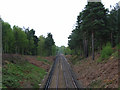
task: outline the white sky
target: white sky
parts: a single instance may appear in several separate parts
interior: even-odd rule
[[[87,0],[0,0],[0,15],[4,21],[9,23],[11,26],[16,25],[22,28],[24,26],[25,28],[30,27],[31,30],[33,28],[36,32],[35,34],[38,36],[42,35],[47,36],[47,33],[51,32],[53,35],[54,40],[56,45],[59,46],[63,45],[67,46],[68,41],[68,37],[71,33],[72,29],[76,22],[77,18],[78,15],[80,11],[82,11],[87,3]],[[111,6],[109,5],[114,5],[120,0],[102,0],[102,1],[106,8],[108,8]]]

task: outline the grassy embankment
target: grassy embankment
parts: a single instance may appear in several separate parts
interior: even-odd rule
[[[3,76],[2,74],[3,78],[2,76],[3,80],[3,88],[37,88],[41,87],[39,86],[41,82],[45,75],[46,75],[47,71],[44,67],[39,67],[30,62],[28,62],[30,61],[26,59],[26,56],[16,55],[12,55],[6,54],[8,55],[3,55]],[[45,59],[41,59],[40,57],[37,57],[33,59],[34,64],[35,62],[38,63],[48,63],[44,65],[46,65],[46,66],[52,62],[49,62],[49,61]],[[30,58],[32,57],[31,55]],[[29,57],[28,55],[27,57]],[[39,61],[41,62],[38,62]]]
[[[88,58],[84,58],[79,56],[72,56],[70,60],[72,64],[74,70],[78,76],[78,80],[82,83],[83,87],[92,88],[117,88],[119,87],[118,82],[119,75],[118,66],[118,49],[120,49],[120,45],[118,45],[114,48],[112,48],[110,44],[107,44],[107,45],[103,47],[103,49],[99,52],[95,54],[95,60],[92,60],[92,58],[90,55]]]

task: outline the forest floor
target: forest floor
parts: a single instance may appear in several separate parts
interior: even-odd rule
[[[65,56],[69,59],[69,63],[70,62],[73,69],[78,77],[77,80],[81,83],[84,88],[116,88],[120,87],[118,85],[118,81],[120,80],[118,80],[120,73],[118,70],[118,56],[117,58],[114,52],[109,58],[108,60],[104,60],[100,62],[98,62],[98,58],[100,57],[100,54],[96,54],[95,57],[95,61],[94,59],[93,61],[91,56],[87,58],[83,59],[80,60],[79,58],[81,57],[73,56]]]
[[[33,56],[13,54],[3,54],[2,59],[3,66],[2,70],[3,68],[2,72],[3,70],[2,76],[3,80],[2,84],[3,82],[3,88],[39,88],[42,81],[47,74],[53,62],[54,58],[53,56],[47,57]]]

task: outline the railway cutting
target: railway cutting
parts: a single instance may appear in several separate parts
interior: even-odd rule
[[[50,72],[48,77],[44,86],[44,89],[47,90],[50,88],[57,88],[55,89],[62,88],[67,88],[65,89],[73,88],[77,89],[81,88],[79,82],[77,81],[75,73],[73,72],[70,66],[70,65],[67,60],[64,56],[63,54],[58,54],[60,55],[57,55],[53,65]]]

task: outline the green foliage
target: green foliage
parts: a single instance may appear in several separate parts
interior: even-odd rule
[[[44,44],[45,46],[45,37],[44,36],[40,36],[39,38],[37,50],[39,56],[45,56],[46,54]]]
[[[38,40],[38,38],[35,34],[35,30],[33,29],[29,30],[29,28],[25,29],[24,27],[24,30],[21,28],[17,26],[13,26],[13,28],[11,28],[10,24],[6,22],[5,23],[2,19],[2,37],[3,35],[2,39],[3,53],[16,53],[20,54],[35,55],[45,56],[56,55],[56,48],[55,43],[54,41],[51,33],[48,33],[48,36],[45,38],[44,36],[40,36]]]
[[[31,64],[27,64],[26,67],[27,68],[23,68],[27,71],[25,74],[25,79],[29,80],[31,83],[32,81],[32,83],[34,87],[35,88],[39,88],[39,85],[37,84],[40,84],[42,79],[44,78],[44,75],[46,75],[46,71],[43,69]],[[28,68],[29,68],[29,69],[28,70]],[[28,72],[30,73],[27,73]]]
[[[9,23],[2,21],[2,37],[3,51],[5,53],[12,53],[14,50],[14,45],[15,41],[14,43],[15,40],[13,32]]]
[[[83,11],[79,13],[79,15],[77,17],[76,25],[74,29],[73,30],[71,35],[69,35],[68,39],[68,44],[71,50],[72,50],[72,54],[77,55],[79,55],[87,57],[92,51],[94,48],[94,51],[102,50],[100,49],[108,42],[110,42],[113,48],[114,47],[120,42],[119,40],[120,36],[120,29],[119,31],[120,25],[120,9],[116,3],[116,5],[110,12],[106,9],[105,9],[104,5],[100,2],[89,2],[85,7]],[[103,58],[108,57],[107,55],[102,55]],[[93,47],[92,44],[91,44],[94,40]],[[92,35],[94,36],[92,39]],[[108,52],[102,51],[106,53]],[[111,51],[110,52],[111,54]]]
[[[101,63],[103,61],[100,56],[97,60],[97,63]]]
[[[77,18],[76,25],[75,29],[73,30],[71,35],[70,35],[68,39],[69,39],[68,44],[70,48],[74,53],[74,54],[83,55],[83,53],[86,58],[88,55],[88,51],[89,53],[92,49],[93,48],[97,49],[101,45],[103,41],[106,42],[107,40],[103,38],[106,38],[107,37],[106,26],[105,28],[106,20],[106,15],[107,15],[106,11],[107,11],[104,7],[104,5],[100,2],[95,2],[93,3],[89,2],[85,7],[85,9],[81,12],[79,14]],[[92,40],[94,41],[95,45],[94,47],[91,46]],[[94,33],[94,38],[92,39],[92,33]]]
[[[35,66],[27,62],[21,65],[17,65],[12,63],[10,63],[6,65],[5,66],[3,69],[3,78],[2,76],[3,80],[3,84],[5,87],[20,88],[21,88],[20,82],[31,82],[31,86],[32,85],[34,86],[32,87],[39,88],[39,85],[37,85],[41,83],[41,81],[46,73],[45,70],[44,70],[41,68]]]
[[[120,84],[118,87],[118,90],[120,90]]]
[[[118,58],[118,51],[117,51],[113,53],[112,54],[111,56]]]
[[[96,80],[91,83],[90,84],[88,87],[91,88],[100,88],[100,86],[102,82],[101,80]],[[102,87],[104,88],[104,84]]]
[[[58,47],[58,52],[66,55],[71,55],[72,52],[70,48],[69,47],[61,46],[62,47]]]
[[[7,86],[5,87],[10,87],[17,88],[18,87],[19,88],[20,87],[20,83],[19,82],[22,78],[23,77],[24,77],[20,71],[21,70],[17,71],[17,69],[20,67],[16,67],[14,64],[10,63],[12,64],[8,64],[4,69],[3,67],[3,85]],[[17,77],[17,74],[19,74],[19,77]],[[16,74],[16,72],[17,72],[17,73]]]
[[[45,44],[46,54],[47,56],[51,56],[52,54],[52,46],[56,44],[55,43],[54,41],[51,33],[48,33],[48,34],[45,40]]]
[[[52,55],[55,56],[57,52],[56,53],[57,49],[56,51],[56,46],[54,44],[52,47]]]
[[[71,60],[72,64],[75,64],[73,65],[80,63],[79,61],[83,59],[84,58],[76,55],[73,55],[70,60]]]
[[[48,64],[51,64],[51,62],[47,61],[49,60],[43,59],[42,58],[38,56],[37,60],[41,61]]]
[[[113,51],[112,47],[110,43],[107,43],[106,46],[104,46],[101,52],[101,54],[97,61],[99,63],[103,61],[104,59],[104,61],[108,59],[110,59],[108,58],[112,55]]]
[[[38,42],[38,39],[36,35],[35,36],[35,32],[32,28],[31,30],[27,29],[26,28],[25,33],[26,33],[29,44],[27,50],[26,54],[35,55],[37,55],[38,51],[37,53]]]
[[[3,53],[13,53],[26,54],[30,54],[35,55],[35,54],[37,55],[36,51],[37,49],[36,50],[37,45],[37,41],[38,41],[36,36],[35,35],[34,36],[35,32],[33,29],[27,32],[23,31],[23,29],[17,26],[13,26],[13,30],[9,24],[3,21],[2,22],[2,33],[3,39],[2,37],[3,41],[2,39],[3,49]]]
[[[104,47],[103,46],[103,50],[101,52],[101,57],[100,55],[101,59],[108,59],[110,57],[108,56],[112,56],[110,55],[114,52],[113,51],[112,47],[110,43],[106,43],[108,44]]]
[[[28,41],[27,36],[23,30],[22,32],[22,29],[17,26],[14,26],[13,29],[13,31],[15,39],[15,45],[16,53],[24,54],[24,52],[28,45]]]
[[[37,49],[38,55],[43,56],[47,56],[54,55],[52,56],[56,55],[56,50],[57,52],[56,47],[56,46],[52,37],[52,35],[50,32],[46,38],[44,36],[40,36],[39,39],[38,45]]]
[[[71,49],[68,47],[66,47],[65,50],[65,55],[71,55]]]
[[[116,49],[119,50],[120,50],[120,44],[117,44]]]
[[[59,46],[59,53],[65,54],[65,49],[66,47],[65,46],[61,46],[60,48]]]
[[[33,55],[35,44],[34,46],[34,42],[33,38],[30,38],[29,43],[28,50],[29,48],[28,53],[28,54]]]

